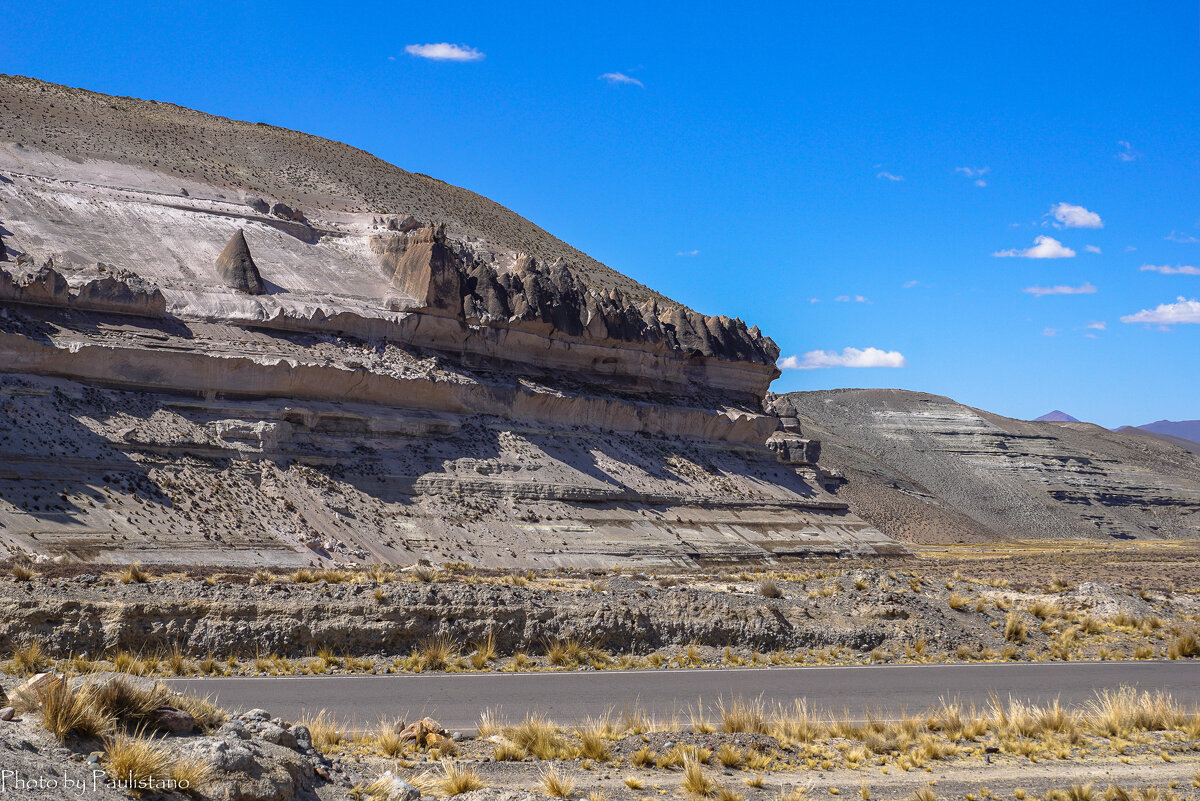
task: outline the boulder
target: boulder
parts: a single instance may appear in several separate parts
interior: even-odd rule
[[[254,211],[261,214],[267,214],[270,210],[270,205],[263,198],[256,197],[246,199],[246,205]]]
[[[438,722],[430,718],[426,717],[401,729],[399,733],[402,741],[412,741],[420,745],[425,745],[430,735],[438,737],[444,737],[448,734],[446,730],[442,728]]]
[[[421,794],[419,790],[396,775],[389,769],[383,773],[372,785],[372,790],[376,791],[371,797],[381,798],[385,801],[419,801]]]
[[[261,729],[260,736],[268,742],[291,749],[297,749],[298,745],[298,741],[294,734],[283,728],[273,723],[266,723]]]
[[[216,260],[216,268],[224,283],[236,291],[253,295],[265,294],[265,285],[250,252],[243,230],[239,229],[228,242]]]
[[[154,711],[154,724],[157,729],[175,734],[191,734],[196,730],[197,725],[194,717],[186,711],[174,707],[166,706]]]
[[[62,684],[63,680],[61,676],[47,672],[37,674],[27,680],[14,690],[14,697],[24,699],[35,704],[40,704],[43,698]]]
[[[270,212],[275,216],[285,220],[293,220],[295,211],[289,206],[281,202],[277,202],[271,206]]]
[[[407,215],[403,218],[389,217],[386,222],[386,229],[393,231],[398,231],[404,233],[414,230],[420,227],[420,223],[411,215]]]
[[[0,709],[0,721],[12,721],[15,716],[15,708],[11,706],[6,706]]]

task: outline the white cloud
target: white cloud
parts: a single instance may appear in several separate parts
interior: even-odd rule
[[[1039,236],[1035,238],[1035,243],[1032,247],[1022,250],[1014,249],[999,251],[992,254],[996,257],[1048,258],[1070,258],[1076,255],[1075,251],[1063,245],[1052,237],[1044,236]]]
[[[620,72],[611,72],[600,75],[599,79],[605,81],[611,85],[631,85],[645,89],[644,84],[639,80]]]
[[[1200,242],[1200,238],[1190,235],[1172,231],[1172,233],[1163,238],[1169,241],[1180,243],[1195,243]]]
[[[1102,252],[1101,248],[1097,246],[1093,245],[1087,245],[1083,248],[1086,252],[1096,254],[1101,254]]]
[[[676,253],[677,256],[696,256],[700,253],[698,249],[687,251],[681,251]]]
[[[1116,158],[1121,161],[1127,162],[1131,162],[1139,158],[1141,154],[1133,150],[1131,143],[1129,141],[1121,140],[1116,143],[1120,146],[1121,150],[1116,154]]]
[[[1164,326],[1176,324],[1200,324],[1200,303],[1194,299],[1188,301],[1183,297],[1178,297],[1176,303],[1162,304],[1152,310],[1143,310],[1131,315],[1121,317],[1121,321],[1127,323],[1135,323],[1158,324]]]
[[[848,296],[850,295],[843,295],[835,297],[835,302],[847,302],[870,303],[869,299],[864,296],[860,295]]]
[[[903,176],[897,175],[886,171],[882,171],[876,174],[878,179],[896,182],[904,180]]]
[[[1200,275],[1200,268],[1189,265],[1174,266],[1166,265],[1153,265],[1147,264],[1140,267],[1140,271],[1152,271],[1167,275],[1174,275],[1178,274],[1187,275]]]
[[[405,52],[413,56],[436,61],[455,61],[464,62],[481,60],[485,57],[484,53],[472,47],[447,43],[430,43],[428,44],[413,44],[405,46]]]
[[[909,280],[903,284],[903,288],[912,288],[916,287],[920,285],[920,281],[916,280]]]
[[[1065,295],[1088,294],[1094,294],[1098,291],[1095,286],[1087,282],[1078,287],[1063,285],[1049,287],[1035,286],[1025,288],[1021,291],[1040,297],[1047,295]]]
[[[835,367],[850,367],[859,368],[876,367],[899,368],[908,366],[905,358],[899,351],[886,351],[871,347],[863,349],[847,347],[840,352],[817,350],[807,352],[800,356],[789,356],[780,360],[776,365],[782,369],[793,369],[802,370]]]
[[[955,168],[956,172],[963,175],[969,179],[973,179],[974,186],[982,187],[986,187],[988,182],[982,177],[990,172],[990,168],[986,166],[977,168],[965,166]]]
[[[819,303],[821,302],[819,298],[818,298],[812,297],[814,298],[810,298],[810,304],[814,304]]]
[[[1058,332],[1057,329],[1047,327],[1043,329],[1042,334],[1044,336],[1051,337],[1056,336]]]
[[[1103,223],[1099,215],[1081,206],[1061,202],[1051,207],[1050,213],[1061,227],[1072,228],[1103,228]]]
[[[1107,330],[1107,323],[1104,321],[1093,321],[1088,324],[1085,328],[1091,330],[1097,330],[1102,331]]]

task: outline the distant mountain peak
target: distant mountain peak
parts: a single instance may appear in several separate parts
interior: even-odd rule
[[[1034,421],[1072,422],[1081,422],[1076,418],[1057,409],[1035,419]]]

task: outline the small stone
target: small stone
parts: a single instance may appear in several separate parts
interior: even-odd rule
[[[462,742],[465,740],[465,736],[462,732],[456,731],[452,733],[451,738],[454,742]]]
[[[298,750],[307,751],[312,748],[312,740],[310,731],[305,725],[297,725],[291,728],[291,732],[296,741]]]
[[[243,722],[236,719],[231,719],[217,729],[214,736],[227,738],[231,737],[239,739],[249,739],[251,735],[249,731]]]
[[[291,749],[296,749],[298,744],[297,739],[292,733],[273,723],[267,723],[259,734],[263,739],[270,743]]]
[[[258,708],[245,712],[241,717],[248,720],[271,721],[271,714],[265,710]]]
[[[10,721],[14,719],[15,715],[15,707],[8,706],[0,709],[0,721]]]

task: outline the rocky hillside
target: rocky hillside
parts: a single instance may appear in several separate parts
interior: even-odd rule
[[[870,553],[895,547],[827,491],[810,444],[761,408],[779,351],[770,338],[739,320],[701,314],[646,290],[481,196],[393,167],[345,145],[267,126],[230,121],[181,108],[4,77],[0,87],[0,548],[67,560],[277,564],[403,562],[417,558],[505,565],[579,565],[773,559],[783,554]]]
[[[973,542],[1000,538],[1109,539],[1158,539],[1195,538],[1200,534],[1200,457],[1184,449],[1149,437],[1118,433],[1084,422],[1022,422],[959,404],[945,397],[898,390],[841,390],[787,394],[774,399],[775,410],[794,416],[808,436],[823,440],[822,465],[839,471],[846,480],[836,494],[884,533],[911,542]]]

